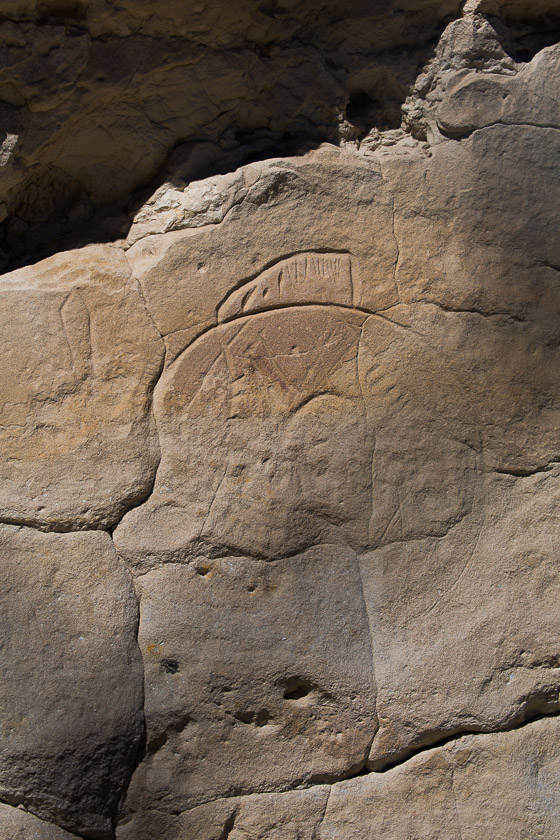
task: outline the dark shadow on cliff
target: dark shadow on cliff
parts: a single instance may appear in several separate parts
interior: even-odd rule
[[[10,271],[36,262],[57,253],[97,243],[112,243],[127,238],[135,211],[164,183],[180,188],[191,182],[234,171],[239,167],[257,161],[280,157],[300,156],[319,146],[324,138],[312,139],[302,136],[286,135],[278,138],[266,133],[246,137],[240,136],[230,149],[223,149],[217,144],[202,142],[179,143],[155,177],[137,189],[131,197],[95,208],[85,200],[78,202],[78,211],[72,219],[62,213],[45,222],[26,227],[21,236],[14,237],[13,231],[22,229],[17,220],[11,219],[1,229],[3,252],[0,256],[1,271]]]
[[[0,37],[4,28],[12,41],[0,78],[0,270],[9,271],[60,251],[94,242],[111,242],[127,236],[131,198],[136,202],[144,190],[168,179],[169,159],[179,144],[212,143],[218,151],[215,161],[190,167],[190,180],[234,169],[250,160],[294,154],[323,142],[339,143],[341,123],[348,119],[360,137],[372,126],[382,130],[400,126],[401,107],[417,75],[432,55],[444,26],[460,14],[461,0],[423,2],[416,8],[399,0],[349,0],[303,0],[281,4],[243,0],[234,7],[222,0],[213,0],[187,12],[183,3],[129,4],[104,17],[85,3],[40,3],[41,13],[0,18]]]
[[[127,238],[133,210],[163,182],[173,184],[176,171],[182,184],[214,174],[223,174],[253,160],[297,155],[324,142],[339,143],[342,134],[360,140],[372,127],[381,131],[400,127],[402,106],[421,69],[430,61],[444,26],[460,15],[461,0],[414,4],[393,0],[382,2],[322,0],[265,4],[244,0],[234,10],[222,0],[201,4],[202,11],[186,15],[182,4],[150,4],[150,13],[140,4],[100,18],[83,3],[53,3],[41,4],[36,15],[0,16],[0,37],[5,27],[12,44],[0,75],[0,220],[0,271],[9,271],[64,250]],[[559,39],[560,15],[541,13],[530,21],[514,8],[508,19],[490,18],[507,52],[518,62],[529,61],[541,49]],[[177,150],[188,163],[177,168]]]

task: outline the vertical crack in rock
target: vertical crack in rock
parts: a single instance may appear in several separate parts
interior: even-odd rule
[[[236,816],[236,811],[234,810],[230,817],[225,822],[223,830],[218,840],[228,840],[229,837],[234,828]]]
[[[146,681],[144,668],[142,666],[142,697],[140,705],[142,713],[142,724],[141,731],[137,740],[134,753],[132,754],[127,777],[120,793],[120,797],[111,816],[113,828],[116,829],[125,804],[128,791],[134,773],[145,757],[146,751],[147,731],[145,709]],[[138,653],[138,657],[142,662],[142,655],[138,638],[140,625],[140,601],[133,577],[127,570],[130,582],[130,586],[134,592],[136,603],[135,632],[135,641]],[[126,568],[125,564],[121,561],[121,565]]]

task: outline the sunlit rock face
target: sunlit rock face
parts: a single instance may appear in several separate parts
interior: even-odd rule
[[[456,840],[552,838],[559,834],[560,584],[557,568],[560,489],[559,101],[560,27],[552,2],[433,2],[240,4],[122,3],[14,3],[1,22],[5,59],[0,80],[0,183],[7,271],[0,277],[0,563],[2,614],[0,713],[0,838],[127,840]]]

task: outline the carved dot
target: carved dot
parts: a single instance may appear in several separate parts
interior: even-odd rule
[[[259,727],[267,725],[271,718],[270,714],[267,709],[260,709],[256,711],[239,711],[233,714],[235,718],[242,723]]]
[[[313,684],[305,680],[298,678],[292,678],[287,681],[283,695],[285,700],[296,701],[305,698],[312,692],[314,688]]]
[[[164,671],[168,673],[173,674],[177,673],[179,669],[179,662],[175,659],[170,658],[162,660],[161,665]]]

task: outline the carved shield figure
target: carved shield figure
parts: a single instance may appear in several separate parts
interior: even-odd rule
[[[128,514],[116,534],[119,546],[131,564],[140,567],[163,560],[184,561],[190,557],[240,555],[278,560],[319,544],[340,544],[360,552],[387,542],[432,534],[442,536],[472,509],[472,485],[463,474],[477,474],[477,442],[472,413],[456,377],[446,370],[436,352],[409,328],[363,309],[356,302],[350,255],[313,253],[285,259],[235,290],[218,309],[218,324],[193,342],[170,366],[156,389],[154,406],[163,453],[153,493],[144,505]]]

